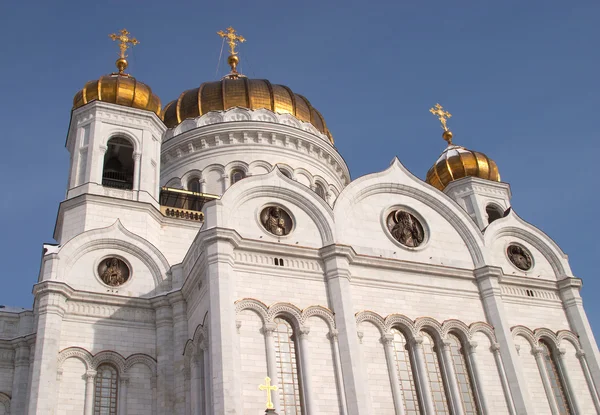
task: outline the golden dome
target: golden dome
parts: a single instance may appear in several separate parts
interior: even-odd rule
[[[467,149],[460,146],[450,143],[442,153],[436,162],[427,173],[426,182],[442,191],[450,182],[466,177],[475,177],[500,182],[500,175],[496,164],[492,159],[488,158],[485,154]]]
[[[219,81],[203,83],[200,87],[183,92],[178,99],[167,104],[163,111],[163,120],[167,127],[172,128],[188,118],[195,118],[211,111],[224,110],[234,107],[242,107],[252,109],[264,108],[277,113],[288,113],[293,115],[301,121],[309,122],[321,132],[326,135],[333,145],[333,138],[327,127],[323,117],[310,103],[305,97],[295,93],[286,86],[272,84],[267,80],[251,79],[241,76],[227,76]]]
[[[158,96],[152,93],[151,88],[147,85],[126,74],[114,74],[102,76],[97,80],[87,82],[83,88],[75,96],[73,100],[73,109],[76,109],[92,101],[96,100],[151,111],[161,117],[161,102]]]

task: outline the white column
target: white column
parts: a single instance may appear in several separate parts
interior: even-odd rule
[[[418,380],[420,396],[425,410],[425,415],[434,415],[436,412],[433,402],[428,373],[426,367],[425,358],[423,350],[423,338],[414,338],[409,341],[414,358]]]
[[[471,372],[472,385],[477,398],[477,402],[476,402],[479,406],[479,413],[486,414],[488,413],[487,409],[488,407],[482,380],[479,370],[477,360],[476,352],[477,342],[471,341],[465,346],[466,350],[465,356],[467,357],[469,365],[468,366]]]
[[[588,366],[585,355],[585,352],[579,350],[576,355],[579,361],[585,377],[586,381],[588,387],[594,403],[597,412],[600,413],[600,401],[597,390],[595,389],[593,379]]]
[[[28,382],[30,361],[29,356],[30,348],[26,340],[20,340],[15,346],[14,371],[12,388],[11,411],[13,415],[25,415],[25,406],[27,398],[27,390],[29,386]]]
[[[558,282],[559,291],[568,321],[572,331],[578,335],[582,350],[585,352],[588,367],[593,380],[593,385],[596,390],[600,390],[600,353],[592,330],[583,307],[583,302],[579,293],[582,283],[580,279],[567,277]]]
[[[516,411],[514,406],[510,388],[506,375],[505,369],[503,364],[502,359],[500,352],[500,347],[498,343],[491,344],[490,350],[492,351],[500,378],[504,394],[505,399],[509,410],[510,415],[516,415]]]
[[[305,326],[299,327],[298,335],[299,339],[300,359],[302,377],[301,380],[304,388],[303,389],[304,397],[306,408],[306,413],[311,414],[316,413],[316,408],[314,398],[314,391],[312,385],[312,371],[309,353],[310,347],[308,343],[308,335],[310,331],[309,327]]]
[[[94,370],[88,370],[85,375],[86,385],[85,393],[84,410],[84,415],[93,415],[94,409],[94,394],[96,371]]]
[[[441,345],[444,365],[443,365],[450,394],[451,404],[449,407],[453,407],[455,409],[451,412],[456,415],[464,415],[464,410],[456,375],[451,348],[451,343],[447,341],[443,341]]]
[[[347,415],[348,412],[347,409],[346,399],[343,381],[343,377],[339,353],[338,337],[338,333],[337,329],[332,329],[328,335],[331,342],[331,346],[333,351],[335,368],[336,374],[336,380],[338,392],[338,397],[340,402],[341,410],[341,415]]]
[[[210,351],[209,347],[206,343],[203,348],[203,354],[202,352],[203,360],[203,376],[204,392],[204,396],[203,394],[205,408],[204,413],[206,415],[212,414],[211,401],[212,403],[212,392],[210,378],[211,369],[210,366]]]
[[[153,303],[156,311],[156,320],[157,380],[157,413],[161,415],[173,414],[173,369],[172,358],[173,354],[172,350],[173,346],[173,329],[172,310],[166,299],[161,298]]]
[[[86,167],[86,176],[87,174],[87,170],[91,171],[89,177],[87,181],[99,183],[97,184],[102,185],[102,181],[104,166],[104,161],[106,153],[108,148],[104,145],[100,145],[98,153],[97,160],[93,159],[95,158],[93,151],[88,153],[88,163]],[[92,176],[93,171],[92,166],[96,165],[97,176],[95,177]]]
[[[137,152],[133,153],[134,170],[133,185],[133,190],[135,191],[139,191],[140,189],[140,183],[141,161],[141,154],[140,152]]]
[[[230,187],[230,179],[229,175],[225,174],[223,176],[222,174],[223,188],[222,194],[223,193]]]
[[[271,385],[278,386],[278,390],[272,392],[272,397],[273,405],[277,413],[280,413],[281,409],[279,395],[280,390],[282,386],[279,382],[279,375],[277,369],[276,352],[273,334],[277,326],[274,322],[266,322],[263,327],[263,332],[265,337],[267,360],[267,371],[268,375],[271,379]]]
[[[475,275],[482,300],[482,304],[486,315],[487,322],[493,326],[497,340],[500,346],[499,351],[501,355],[512,397],[516,413],[521,414],[533,414],[534,410],[532,409],[529,395],[521,364],[516,350],[511,331],[511,325],[507,320],[502,298],[500,283],[503,273],[502,269],[497,267],[486,266],[475,270]]]
[[[192,415],[202,415],[204,412],[204,385],[202,365],[203,365],[203,357],[199,354],[192,355],[191,366],[191,411]]]
[[[58,387],[56,380],[57,370],[57,355],[58,357],[62,322],[67,298],[59,292],[51,292],[51,283],[45,282],[35,286],[34,290],[37,313],[37,327],[35,349],[32,373],[31,388],[29,404],[29,411],[33,414],[50,414],[54,412],[57,401]]]
[[[566,352],[564,349],[559,349],[555,355],[557,358],[557,365],[567,390],[567,395],[570,402],[572,411],[576,414],[582,414],[581,407],[577,396],[577,392],[574,388],[570,377],[567,363],[564,356]]]
[[[129,376],[120,376],[119,381],[119,401],[118,406],[119,410],[118,415],[127,415],[127,402],[128,392]]]
[[[388,372],[392,389],[392,393],[395,410],[395,415],[404,415],[404,405],[402,391],[401,392],[399,377],[397,369],[393,342],[394,338],[394,334],[384,334],[380,340],[384,347],[386,357]]]
[[[323,260],[330,301],[335,315],[336,328],[339,330],[338,341],[344,384],[346,391],[348,415],[371,415],[370,402],[367,391],[366,379],[363,372],[362,357],[358,338],[354,306],[352,300],[352,289],[350,283],[352,276],[350,270],[350,262],[355,254],[350,247],[331,245],[320,249],[320,255]]]
[[[177,414],[185,414],[187,396],[185,392],[185,359],[183,353],[188,338],[187,313],[187,306],[182,294],[179,292],[169,294],[168,298],[172,307],[173,323],[173,341],[172,345],[174,382],[173,386],[174,396],[174,412]]]
[[[534,355],[546,394],[547,398],[551,411],[553,415],[560,415],[556,402],[547,371],[546,366],[544,359],[545,359],[543,349],[539,347],[533,347],[531,353]]]
[[[152,396],[151,397],[152,401],[151,402],[151,411],[152,415],[157,415],[157,407],[158,395],[157,388],[158,380],[157,376],[152,376],[151,381]]]

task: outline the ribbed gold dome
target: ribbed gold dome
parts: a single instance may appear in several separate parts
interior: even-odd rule
[[[178,99],[167,104],[163,111],[163,120],[167,127],[172,128],[188,118],[195,118],[210,111],[225,110],[234,107],[242,107],[252,109],[264,108],[277,113],[290,113],[300,120],[311,123],[333,143],[333,139],[322,116],[310,103],[305,97],[295,93],[286,86],[271,84],[268,80],[252,79],[241,77],[234,79],[226,77],[219,81],[203,83],[200,87],[183,92]]]
[[[161,117],[161,102],[158,96],[154,94],[149,86],[128,75],[113,74],[100,77],[98,80],[87,82],[85,86],[75,96],[73,100],[73,109],[78,108],[92,101],[96,100],[151,111]]]
[[[450,182],[465,177],[475,177],[500,182],[500,175],[496,163],[491,159],[482,153],[470,150],[460,146],[450,144],[442,153],[434,165],[428,172],[426,178],[426,182],[442,191]]]

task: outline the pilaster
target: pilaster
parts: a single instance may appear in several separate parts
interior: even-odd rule
[[[323,261],[331,305],[335,315],[336,327],[338,331],[338,340],[340,357],[348,410],[348,415],[367,415],[371,413],[369,406],[369,398],[367,394],[366,380],[362,372],[362,355],[359,344],[356,325],[355,311],[352,300],[350,280],[351,280],[350,261],[355,254],[351,248],[344,246],[331,245],[320,249],[320,255]]]
[[[500,285],[500,281],[503,275],[502,269],[497,267],[486,266],[475,270],[475,277],[477,281],[481,297],[484,310],[488,321],[494,328],[497,340],[499,345],[499,349],[506,372],[507,379],[514,405],[516,414],[522,415],[534,413],[529,400],[529,396],[525,380],[508,321],[507,321],[502,298]]]
[[[173,413],[173,402],[174,398],[173,383],[173,363],[172,359],[173,355],[173,317],[172,310],[168,302],[165,298],[159,298],[154,304],[156,312],[156,331],[157,371],[157,407],[159,415],[167,415]]]
[[[174,391],[174,407],[175,413],[185,413],[186,400],[185,387],[184,370],[185,364],[183,352],[188,338],[187,315],[187,306],[185,301],[181,292],[169,294],[168,298],[172,308],[173,326],[173,363],[174,383],[173,387]]]
[[[26,407],[27,394],[30,363],[30,348],[28,342],[25,340],[20,340],[14,347],[15,351],[14,366],[14,371],[12,388],[11,409],[11,413],[14,415],[24,415]]]

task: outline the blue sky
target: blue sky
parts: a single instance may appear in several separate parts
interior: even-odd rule
[[[2,158],[0,173],[5,178],[0,203],[0,260],[2,264],[0,304],[28,307],[32,304],[31,288],[37,279],[43,243],[52,241],[58,205],[65,195],[69,155],[64,147],[73,95],[89,80],[113,71],[118,48],[107,36],[125,26],[142,42],[130,54],[130,73],[150,85],[166,104],[184,91],[225,74],[224,60],[216,73],[222,40],[214,33],[231,25],[249,40],[241,48],[241,71],[248,75],[284,84],[306,97],[323,113],[354,178],[387,168],[394,154],[421,179],[444,147],[438,123],[427,110],[438,101],[455,115],[449,122],[457,144],[484,152],[497,161],[503,180],[511,184],[515,212],[553,237],[569,256],[574,274],[584,280],[583,301],[595,332],[600,331],[600,302],[594,300],[600,286],[595,263],[600,258],[598,212],[599,203],[597,158],[600,151],[598,136],[599,48],[600,1],[460,1],[341,1],[231,1],[224,2],[78,1],[0,2],[0,35],[3,40],[0,67]]]

